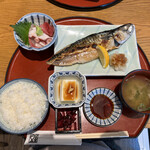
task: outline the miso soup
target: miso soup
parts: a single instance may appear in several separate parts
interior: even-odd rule
[[[143,111],[150,110],[150,79],[146,77],[138,75],[134,75],[136,76],[133,76],[126,80],[123,85],[122,90],[122,94],[124,99],[129,106],[135,110],[140,111],[140,112]]]

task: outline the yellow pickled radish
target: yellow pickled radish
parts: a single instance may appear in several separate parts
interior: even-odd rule
[[[96,48],[98,53],[99,59],[101,63],[103,68],[107,68],[107,67],[109,64],[109,55],[107,51],[103,46],[97,45],[97,47]]]

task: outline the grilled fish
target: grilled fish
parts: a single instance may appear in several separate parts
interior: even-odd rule
[[[51,65],[60,66],[67,66],[79,63],[85,63],[94,60],[98,58],[98,53],[96,49],[97,45],[100,45],[104,47],[108,51],[118,48],[128,40],[132,34],[134,30],[134,25],[130,23],[126,24],[125,24],[114,29],[101,32],[92,34],[79,40],[67,46],[52,56],[47,62],[47,64]]]

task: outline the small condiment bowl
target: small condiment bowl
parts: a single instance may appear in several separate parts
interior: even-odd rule
[[[55,132],[58,133],[66,134],[67,133],[80,133],[81,131],[81,106],[79,109],[79,107],[77,108],[67,108],[55,109]]]
[[[41,48],[37,48],[29,46],[24,44],[20,38],[16,33],[14,30],[14,37],[17,43],[23,48],[27,50],[42,51],[49,48],[49,47],[53,45],[57,38],[57,27],[55,22],[52,17],[49,16],[43,13],[35,12],[33,13],[31,13],[27,14],[20,19],[19,19],[17,23],[22,22],[31,22],[33,24],[40,25],[44,23],[45,22],[46,22],[53,26],[54,28],[54,33],[53,38],[51,42],[45,46]]]
[[[144,79],[141,80],[144,80],[145,76],[148,80],[149,78],[149,88],[150,86],[150,71],[148,70],[140,69],[136,69],[138,70],[134,70],[128,73],[123,79],[121,83],[121,87],[119,91],[119,94],[121,99],[125,105],[126,106],[132,110],[139,113],[146,114],[150,114],[150,109],[146,111],[138,111],[137,109],[133,108],[129,102],[128,100],[127,102],[127,96],[125,99],[125,95],[131,97],[132,95],[132,91],[130,91],[130,93],[124,95],[124,91],[127,91],[125,87],[124,86],[129,80],[130,79],[132,78],[137,79],[139,76]],[[141,84],[136,81],[136,85],[138,84],[141,88]],[[137,101],[132,102],[135,104],[136,102]],[[149,94],[150,96],[150,92],[149,90]],[[148,84],[147,80],[145,83],[147,82]],[[143,99],[142,102],[144,99],[143,97]]]
[[[42,122],[43,122],[47,114],[49,109],[49,105],[48,98],[47,94],[43,87],[37,82],[33,80],[25,78],[18,78],[20,79],[15,79],[8,82],[1,87],[0,92],[0,109],[1,107],[0,114],[0,128],[6,132],[12,134],[25,134],[35,129],[39,126],[40,126]],[[13,117],[15,118],[17,116],[12,115],[13,114],[19,114],[17,117],[22,117],[29,118],[31,117],[33,119],[34,117],[34,121],[32,120],[32,126],[27,120],[28,125],[23,129],[14,129],[15,124],[14,120],[13,123],[13,130],[11,126],[12,125],[10,122],[11,122]],[[4,115],[8,117],[8,112],[2,110],[2,102],[7,103],[3,105],[5,106],[5,105],[10,109],[12,109],[12,114],[10,114],[11,116],[11,121],[9,122],[5,121],[6,119],[2,116]],[[39,114],[39,110],[40,112],[39,108],[35,107],[35,103],[33,102],[31,97],[27,95],[34,95],[35,99],[33,100],[40,100],[36,102],[39,102],[38,104],[36,103],[36,106],[42,104],[40,105],[44,104],[41,108],[43,109]],[[22,87],[22,85],[25,86],[27,90],[24,94],[20,94],[21,91],[18,91],[19,87]],[[33,116],[26,116],[29,112],[32,113],[31,111],[35,110],[36,108],[37,110]],[[13,109],[9,106],[13,105],[12,99],[15,100],[16,101]],[[37,116],[36,117],[34,116],[37,111],[38,113],[38,118],[40,118],[37,122],[33,122],[36,120],[37,120]],[[21,101],[17,101],[14,96],[14,92],[18,94],[17,98]],[[37,98],[36,94],[39,93],[40,91],[40,98],[42,97],[42,101],[41,99]],[[34,91],[34,93],[28,92],[31,91],[34,89],[38,89],[38,92],[35,92],[35,90]],[[1,96],[5,94],[5,96],[7,96],[4,102],[4,100],[1,100],[5,98]],[[22,123],[22,121],[19,121],[15,123],[17,124]],[[28,87],[30,87],[27,85],[32,85],[30,86],[31,88],[30,89],[26,87]],[[17,89],[16,87],[12,89],[12,87],[16,86],[17,84]],[[3,92],[7,91],[7,95]],[[29,110],[26,106],[29,106],[30,108]],[[17,106],[16,102],[18,102],[19,105]],[[20,107],[20,104],[24,105]],[[24,95],[24,98],[21,96]],[[25,119],[23,118],[21,119],[24,119],[25,122]]]
[[[105,127],[111,125],[112,125],[117,122],[120,117],[122,113],[122,104],[117,95],[111,90],[107,88],[98,88],[91,90],[88,94],[86,101],[85,101],[83,109],[85,117],[86,117],[89,122],[96,126]],[[105,99],[99,97],[100,98],[96,98],[96,96],[102,96],[107,99]],[[106,105],[107,100],[109,101]],[[94,100],[95,98],[95,103],[93,102]],[[109,110],[110,110],[108,113],[107,115],[107,112]],[[110,109],[107,107],[111,107]],[[103,103],[102,100],[102,99],[103,99]],[[105,101],[105,106],[104,104]],[[96,106],[95,108],[93,107]],[[102,115],[103,113],[103,117]]]
[[[48,85],[48,94],[49,102],[56,108],[69,108],[78,107],[82,106],[85,100],[86,100],[87,92],[87,85],[85,76],[80,73],[81,72],[75,71],[60,71],[62,72],[57,72],[52,74],[49,78]],[[74,91],[75,89],[76,91],[75,96],[75,97],[72,101],[68,100],[66,101],[62,101],[61,90],[62,82],[67,80],[69,81],[71,80],[75,81],[76,87],[76,89],[74,87]],[[66,87],[70,84],[63,86]],[[62,89],[64,89],[63,87]],[[66,92],[68,92],[67,90]],[[63,91],[62,93],[64,93]]]

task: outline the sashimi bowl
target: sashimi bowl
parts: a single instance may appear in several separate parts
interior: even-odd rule
[[[42,86],[38,83],[36,81],[24,78],[19,78],[21,79],[16,79],[8,82],[1,87],[0,92],[0,128],[6,132],[8,133],[15,134],[24,134],[33,130],[39,126],[44,120],[47,114],[49,108],[49,104],[47,94]]]
[[[17,43],[23,48],[27,50],[42,51],[46,49],[47,49],[54,44],[57,38],[57,27],[53,18],[45,14],[36,12],[35,13],[31,13],[24,16],[14,25],[10,25],[14,30],[14,37]]]

